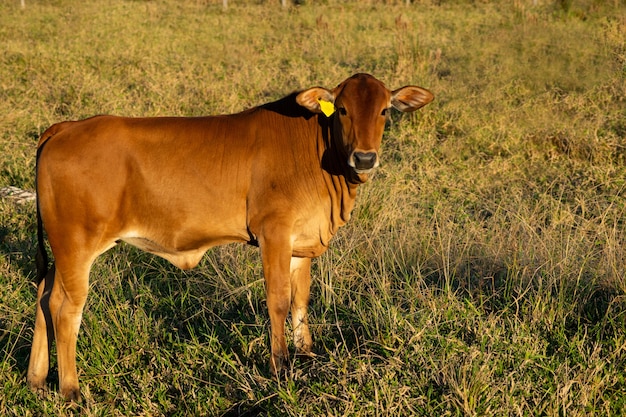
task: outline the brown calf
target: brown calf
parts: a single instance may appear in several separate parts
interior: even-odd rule
[[[184,269],[195,267],[209,247],[232,242],[250,243],[260,246],[271,327],[271,370],[278,373],[288,356],[285,334],[285,319],[291,309],[294,332],[294,343],[299,353],[310,354],[312,346],[307,320],[311,258],[322,255],[338,228],[346,223],[355,204],[356,189],[379,163],[379,149],[390,106],[404,112],[418,109],[434,99],[429,91],[412,85],[391,91],[371,75],[356,74],[330,90],[318,86],[234,115],[191,118],[131,118],[96,116],[85,120],[55,124],[43,134],[38,145],[37,174],[39,248],[38,253],[38,296],[34,336],[28,372],[29,385],[35,390],[44,389],[49,366],[49,348],[56,339],[60,393],[69,400],[80,399],[75,357],[77,336],[88,291],[90,266],[98,256],[122,240],[161,257]],[[56,262],[48,271],[41,228],[45,229]]]

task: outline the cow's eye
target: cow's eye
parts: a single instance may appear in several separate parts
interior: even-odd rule
[[[344,107],[340,107],[339,109],[338,107],[338,110],[340,114],[340,115],[345,116],[347,115],[347,112],[345,108]]]

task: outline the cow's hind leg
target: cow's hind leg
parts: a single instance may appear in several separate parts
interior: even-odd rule
[[[91,262],[79,261],[73,256],[71,260],[57,257],[55,278],[50,297],[49,304],[56,340],[60,394],[68,400],[79,401],[80,395],[76,365],[76,349],[77,337],[81,321],[83,309],[86,301],[89,283],[89,273]]]
[[[298,355],[312,356],[312,340],[309,329],[308,322],[308,307],[310,292],[310,285],[311,279],[310,274],[311,258],[297,258],[293,257],[291,260],[291,294],[292,301],[291,310],[294,341]]]
[[[55,277],[55,267],[53,266],[39,284],[38,287],[36,309],[35,324],[27,377],[28,382],[32,390],[36,392],[42,392],[46,390],[46,380],[49,370],[49,360],[50,350],[54,337],[54,331],[49,306],[49,300]]]

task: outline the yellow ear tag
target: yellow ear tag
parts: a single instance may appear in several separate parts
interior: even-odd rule
[[[321,111],[327,117],[329,117],[334,113],[335,109],[334,105],[332,102],[321,99],[318,99]]]

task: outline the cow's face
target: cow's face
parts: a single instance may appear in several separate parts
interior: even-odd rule
[[[367,74],[356,74],[340,84],[332,91],[319,87],[312,88],[304,91],[297,96],[297,102],[301,105],[316,113],[325,112],[328,116],[330,103],[334,103],[334,133],[341,138],[348,165],[358,174],[368,174],[379,165],[379,151],[386,121],[390,110],[392,106],[403,112],[414,111],[432,101],[433,96],[428,90],[414,86],[406,86],[392,92],[387,89],[382,82]]]
[[[355,75],[342,83],[332,91],[335,98],[336,115],[334,121],[335,132],[342,138],[344,149],[348,158],[347,163],[358,174],[367,174],[379,165],[379,151],[388,112],[391,106],[391,95],[389,91],[381,82],[370,76]]]

